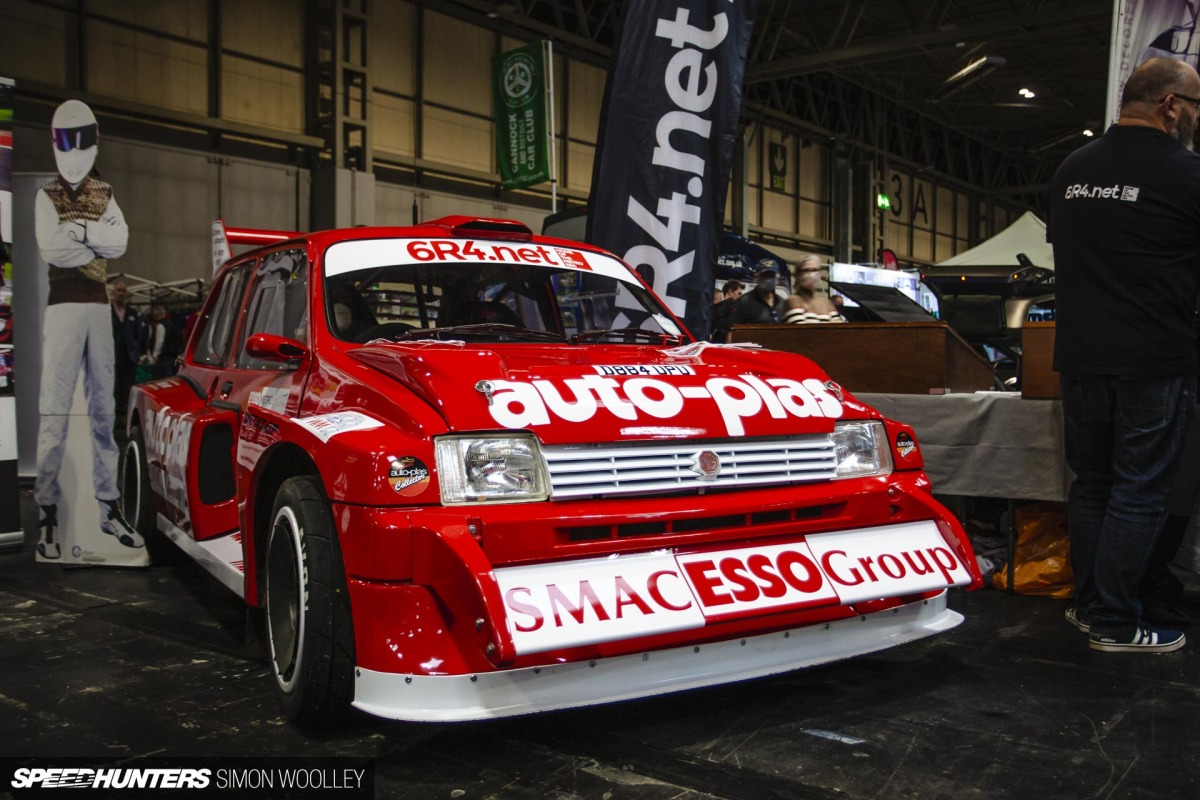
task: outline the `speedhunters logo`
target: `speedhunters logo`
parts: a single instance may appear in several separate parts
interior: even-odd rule
[[[143,789],[204,789],[209,787],[212,771],[207,769],[127,769],[117,768],[101,769],[52,767],[48,768],[20,768],[15,771],[11,784],[14,789],[42,788]]]
[[[0,774],[0,796],[26,797],[41,794],[44,789],[73,789],[72,797],[157,797],[165,790],[192,792],[197,796],[242,797],[251,792],[263,796],[357,798],[374,797],[374,779],[372,766],[359,759],[252,759],[230,758],[190,759],[139,759],[139,766],[97,766],[85,759],[53,759],[54,765],[29,764],[30,759],[2,759],[6,768]],[[179,766],[179,762],[188,762],[190,766]]]

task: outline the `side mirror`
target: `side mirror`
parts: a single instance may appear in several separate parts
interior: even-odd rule
[[[310,354],[309,349],[301,343],[293,339],[265,333],[259,333],[251,336],[246,343],[246,351],[248,355],[260,360],[283,363],[299,362],[305,360]]]

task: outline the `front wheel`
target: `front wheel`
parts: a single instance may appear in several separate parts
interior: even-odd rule
[[[353,696],[354,636],[345,576],[339,545],[325,494],[317,477],[299,476],[285,480],[276,496],[267,543],[263,587],[267,641],[277,697],[284,715],[296,721],[338,717],[347,713]]]

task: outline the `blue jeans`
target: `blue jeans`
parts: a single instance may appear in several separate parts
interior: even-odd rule
[[[1060,375],[1063,399],[1065,456],[1076,476],[1068,496],[1068,520],[1078,616],[1091,624],[1093,633],[1127,635],[1141,622],[1140,584],[1166,517],[1165,501],[1178,471],[1187,431],[1196,407],[1196,376],[1141,380],[1116,377],[1065,373]]]

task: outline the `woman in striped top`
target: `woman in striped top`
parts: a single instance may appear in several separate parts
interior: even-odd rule
[[[818,256],[810,255],[801,261],[795,270],[794,293],[787,298],[784,305],[784,322],[797,324],[818,323],[839,323],[844,321],[833,302],[820,291],[821,281],[820,277],[821,269]]]

